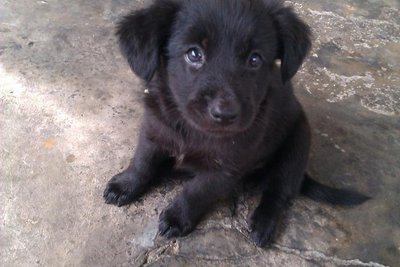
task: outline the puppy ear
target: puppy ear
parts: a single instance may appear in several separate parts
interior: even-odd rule
[[[170,34],[170,30],[176,14],[178,10],[178,5],[174,1],[168,0],[157,0],[148,8],[133,12],[123,18],[117,27],[117,35],[122,53],[126,58],[133,72],[143,79],[147,82],[151,80],[158,66],[160,60],[160,56],[166,44]]]
[[[309,27],[296,15],[292,8],[288,7],[283,7],[280,3],[280,7],[276,7],[273,13],[273,18],[277,27],[277,31],[279,42],[278,58],[281,59],[281,72],[282,80],[284,83],[293,77],[302,64],[304,59],[311,48],[311,42],[310,38],[311,34]]]

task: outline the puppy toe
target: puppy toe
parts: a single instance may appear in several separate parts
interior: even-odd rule
[[[164,235],[167,238],[172,238],[181,236],[182,234],[181,230],[175,226],[176,227],[169,227],[169,228]]]
[[[170,228],[170,224],[166,221],[162,220],[160,220],[159,225],[159,232],[161,236],[167,235],[166,234]]]
[[[253,241],[258,247],[264,247],[271,244],[273,240],[273,236],[272,234],[262,230],[254,230],[250,233],[250,237]]]
[[[264,247],[271,244],[274,240],[276,229],[276,224],[277,226],[276,220],[269,218],[268,218],[256,210],[253,215],[250,221],[250,238],[254,241],[256,245],[260,247]]]
[[[103,194],[103,197],[105,201],[105,203],[110,204],[114,204],[115,206],[118,202],[119,196],[121,195],[121,191],[118,186],[110,182],[109,182],[106,187]]]
[[[137,198],[137,194],[136,194],[133,186],[133,182],[126,174],[122,173],[111,178],[106,187],[104,191],[103,196],[105,203],[120,206],[126,205],[132,202]]]
[[[159,227],[159,231],[161,235],[167,238],[171,238],[181,236],[185,236],[193,230],[192,224],[190,220],[184,216],[179,206],[175,205],[170,205],[160,214]]]
[[[165,217],[161,219],[160,220],[159,225],[159,229],[160,235],[165,237],[168,238],[177,237],[181,235],[181,231],[178,224],[173,222],[170,218]]]

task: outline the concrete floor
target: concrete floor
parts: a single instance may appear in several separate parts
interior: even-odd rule
[[[330,185],[355,188],[372,196],[372,200],[356,208],[334,208],[302,198],[295,203],[286,220],[287,225],[274,246],[267,250],[258,248],[248,239],[246,218],[255,205],[256,197],[246,195],[241,198],[236,216],[230,217],[229,208],[223,205],[206,219],[190,236],[174,240],[165,240],[157,235],[158,214],[180,188],[179,182],[168,183],[146,195],[141,201],[126,208],[119,208],[103,204],[102,191],[107,180],[126,166],[133,153],[142,110],[137,95],[142,89],[139,81],[133,75],[119,53],[113,33],[117,19],[129,10],[143,6],[147,1],[109,0],[101,1],[87,0],[55,1],[1,0],[0,5],[0,266],[285,266],[400,266],[400,16],[398,0],[347,0],[341,1],[319,0],[301,0],[291,3],[314,30],[314,48],[303,68],[296,77],[297,93],[307,112],[313,128],[313,145],[309,171],[319,180]]]

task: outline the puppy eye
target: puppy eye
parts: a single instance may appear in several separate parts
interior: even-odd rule
[[[248,62],[250,67],[253,68],[259,68],[263,63],[263,61],[261,57],[258,53],[252,53],[249,58],[249,61]]]
[[[196,65],[200,65],[204,63],[204,57],[201,50],[199,48],[195,47],[193,47],[188,50],[185,55],[185,59],[189,64]]]

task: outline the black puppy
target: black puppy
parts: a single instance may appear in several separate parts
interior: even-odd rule
[[[126,16],[118,26],[118,35],[122,51],[133,71],[146,82],[148,89],[144,98],[145,112],[136,153],[129,167],[109,181],[104,192],[106,203],[122,206],[135,201],[150,185],[161,169],[172,167],[185,169],[193,174],[193,178],[186,183],[183,190],[160,215],[159,232],[167,237],[182,236],[191,232],[204,214],[218,201],[230,197],[242,179],[254,174],[264,177],[266,181],[261,201],[251,217],[251,236],[258,246],[263,246],[273,240],[277,224],[283,212],[300,192],[314,199],[337,204],[348,205],[361,203],[368,198],[355,192],[333,189],[315,182],[305,174],[310,144],[310,131],[306,117],[293,92],[290,80],[301,65],[311,45],[309,27],[298,18],[291,8],[284,7],[280,1],[264,0],[158,0],[149,7]],[[280,66],[275,62],[280,59]]]

